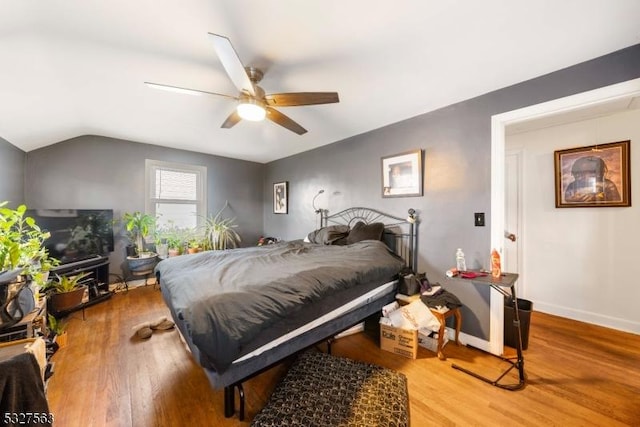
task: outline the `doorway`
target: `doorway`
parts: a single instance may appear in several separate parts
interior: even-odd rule
[[[570,96],[493,116],[492,120],[491,165],[491,206],[492,210],[491,225],[491,249],[496,248],[503,258],[509,253],[505,250],[505,235],[507,214],[505,209],[506,191],[505,182],[507,163],[505,143],[507,129],[512,126],[526,126],[537,121],[544,123],[561,123],[564,117],[572,117],[587,114],[591,111],[597,112],[621,99],[630,98],[640,96],[640,78]],[[490,301],[490,331],[489,352],[499,355],[503,353],[503,296],[496,291],[492,291]],[[518,284],[526,282],[526,272],[521,268],[527,255],[518,251],[518,267],[521,271],[511,271],[520,274]],[[522,288],[518,287],[518,297],[523,296]],[[523,218],[519,218],[519,226],[522,231]],[[503,260],[511,266],[510,260]]]

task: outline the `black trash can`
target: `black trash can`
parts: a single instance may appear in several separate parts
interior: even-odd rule
[[[504,344],[511,347],[516,348],[517,346],[517,330],[513,323],[515,316],[514,309],[512,305],[512,300],[505,298],[504,315]],[[529,332],[530,326],[531,314],[533,303],[528,300],[518,298],[517,303],[520,322],[520,326],[522,342],[522,349],[525,350],[528,348]]]

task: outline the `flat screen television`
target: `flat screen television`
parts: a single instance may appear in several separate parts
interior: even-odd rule
[[[63,264],[69,263],[98,256],[105,256],[114,251],[113,216],[113,209],[32,209],[27,211],[26,215],[31,216],[39,227],[50,232],[52,236],[44,242],[50,256],[57,259]]]

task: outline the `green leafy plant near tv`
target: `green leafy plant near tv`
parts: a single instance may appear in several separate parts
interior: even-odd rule
[[[28,276],[39,284],[44,284],[44,274],[53,266],[58,264],[57,260],[49,256],[43,242],[51,236],[49,232],[41,230],[33,218],[25,215],[27,209],[26,205],[19,205],[15,210],[7,207],[8,201],[0,202],[0,276],[4,277],[0,281],[7,277],[21,275]]]
[[[152,215],[137,211],[132,213],[124,213],[123,220],[127,234],[132,243],[135,244],[138,256],[146,253],[145,246],[145,239],[153,233],[156,225],[156,218]]]
[[[88,272],[83,272],[73,276],[67,275],[60,276],[56,275],[56,279],[50,281],[43,289],[51,291],[54,293],[63,293],[70,292],[82,287],[82,279],[92,274]]]
[[[124,213],[122,219],[124,223],[126,233],[131,241],[136,247],[136,255],[127,255],[127,263],[130,272],[135,274],[152,270],[158,262],[157,253],[148,251],[146,247],[146,238],[152,235],[156,234],[156,216],[136,211],[132,213]]]
[[[58,313],[62,313],[68,310],[78,307],[82,302],[85,292],[85,287],[82,280],[92,273],[85,272],[74,275],[66,275],[60,276],[56,275],[55,279],[48,282],[43,289],[48,294],[51,310],[54,314]]]

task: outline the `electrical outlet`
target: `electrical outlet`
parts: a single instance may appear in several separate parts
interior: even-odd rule
[[[485,214],[483,213],[476,213],[475,212],[474,217],[475,226],[485,226]]]

